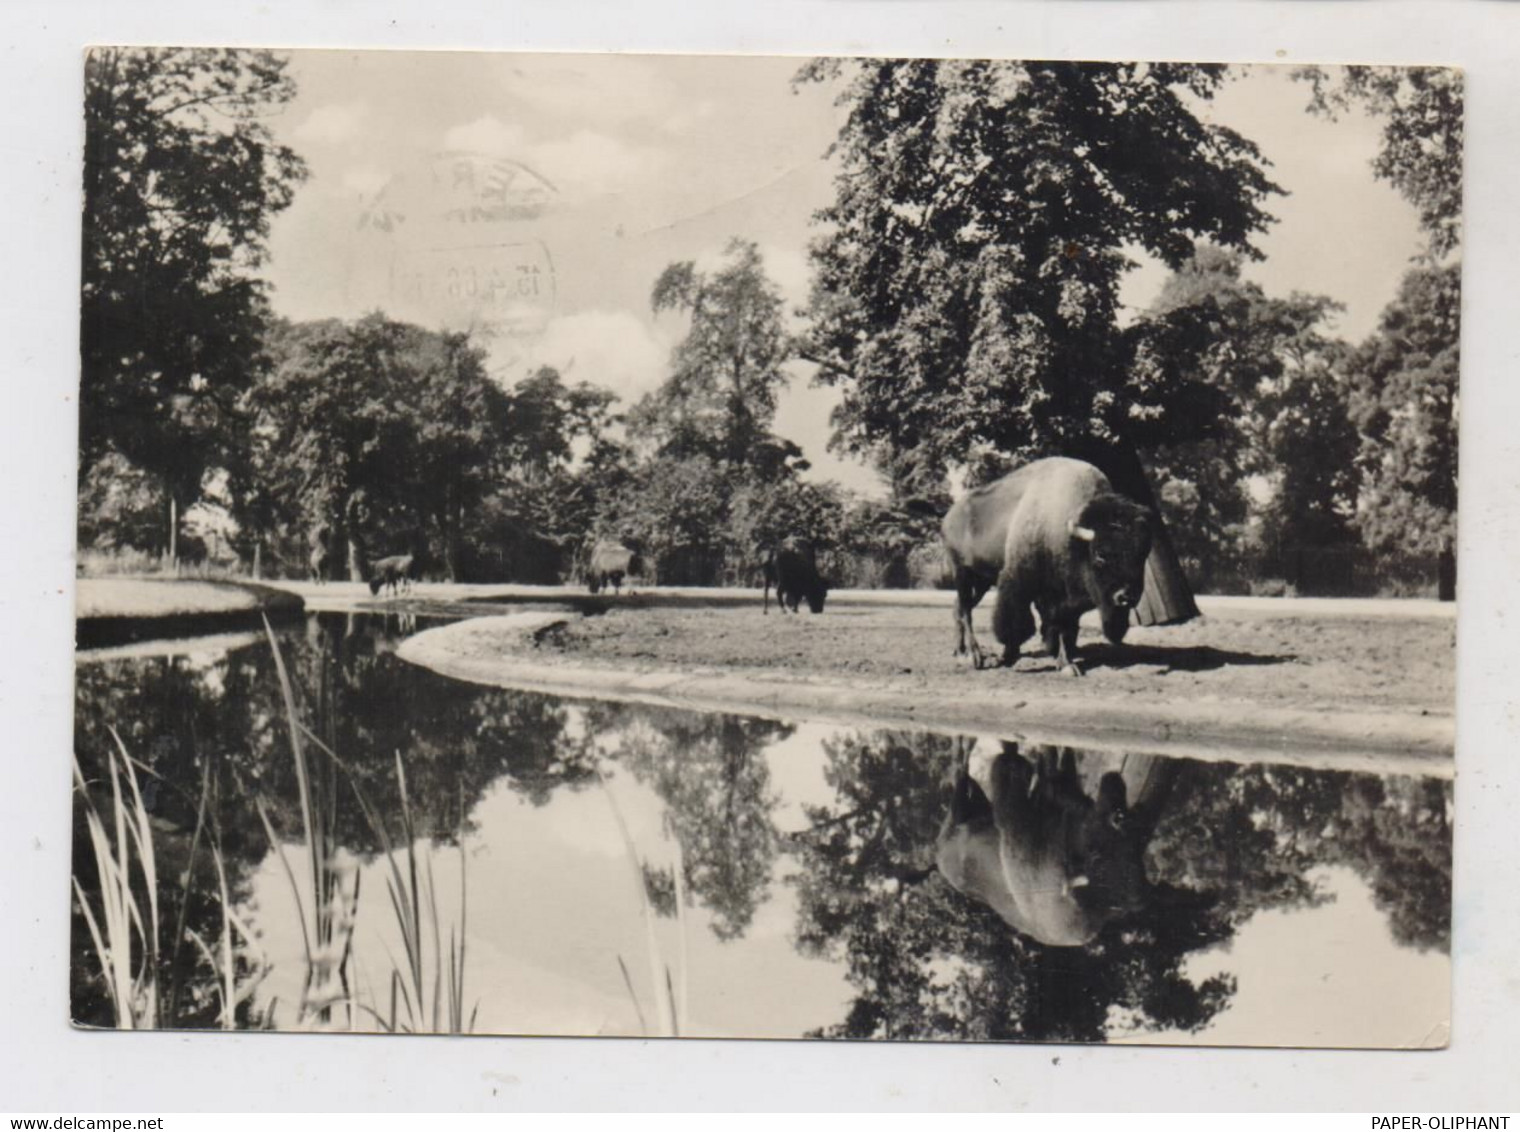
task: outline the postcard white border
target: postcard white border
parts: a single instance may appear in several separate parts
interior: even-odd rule
[[[899,0],[784,1],[731,7],[699,1],[311,3],[282,0],[226,5],[158,0],[131,8],[29,1],[7,5],[0,105],[7,261],[0,273],[4,317],[3,508],[0,611],[9,646],[0,651],[0,894],[0,1103],[56,1112],[589,1107],[1175,1109],[1490,1110],[1520,1105],[1512,1051],[1520,1030],[1520,865],[1510,808],[1520,795],[1520,679],[1516,678],[1520,572],[1520,122],[1520,6],[1473,0],[1339,3],[1112,0],[976,3]],[[67,1026],[66,922],[72,606],[81,47],[99,42],[167,42],[322,47],[957,55],[1265,61],[1363,61],[1458,64],[1468,69],[1466,280],[1464,326],[1457,862],[1453,1047],[1439,1053],[1189,1050],[1003,1046],[527,1040],[78,1033]]]

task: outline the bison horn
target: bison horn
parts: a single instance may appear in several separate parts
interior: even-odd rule
[[[1068,530],[1071,537],[1087,542],[1092,542],[1095,538],[1095,532],[1090,528],[1081,526],[1075,518],[1068,521]]]

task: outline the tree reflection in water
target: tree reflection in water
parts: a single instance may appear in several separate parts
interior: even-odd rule
[[[1189,955],[1230,939],[1245,921],[1261,909],[1307,907],[1327,899],[1308,875],[1323,865],[1347,865],[1367,881],[1401,944],[1445,950],[1449,937],[1450,877],[1449,783],[1269,766],[1179,761],[1169,766],[1165,802],[1149,819],[1144,860],[1149,882],[1142,907],[1107,923],[1085,947],[1048,946],[1012,928],[990,907],[960,892],[934,866],[942,819],[954,806],[959,758],[954,739],[917,733],[879,732],[825,742],[829,781],[839,796],[835,805],[809,808],[810,829],[797,837],[800,946],[845,962],[855,995],[846,1021],[820,1031],[820,1036],[1101,1041],[1117,1030],[1200,1031],[1228,1003],[1236,985],[1229,975],[1192,982],[1183,969]],[[1095,788],[1122,757],[1026,746],[1020,755],[1032,761],[1072,762]]]
[[[792,733],[793,726],[769,720],[649,707],[600,704],[587,710],[587,729],[603,736],[615,732],[617,761],[658,795],[665,805],[664,828],[680,844],[685,888],[692,899],[712,913],[711,930],[720,940],[742,937],[766,896],[777,857],[779,838],[773,814],[781,799],[772,786],[765,748]],[[663,915],[674,915],[675,886],[670,875],[646,868],[645,886],[653,906]]]
[[[343,760],[344,780],[328,759],[313,760],[318,790],[332,805],[333,841],[368,859],[381,849],[351,792],[356,785],[393,824],[388,834],[399,840],[401,804],[393,766],[397,751],[405,760],[410,813],[419,836],[449,844],[470,831],[470,815],[486,788],[503,779],[535,805],[545,805],[558,789],[582,789],[596,780],[591,734],[570,724],[574,710],[560,701],[455,682],[397,660],[386,618],[320,615],[309,619],[306,633],[282,633],[279,643],[296,692],[299,717]],[[264,644],[221,653],[80,663],[76,670],[76,751],[87,778],[100,783],[113,725],[154,784],[149,804],[158,850],[167,857],[160,886],[166,900],[180,901],[177,877],[186,874],[184,925],[210,939],[219,931],[216,878],[203,841],[193,839],[203,781],[208,781],[233,904],[247,900],[251,874],[271,848],[256,806],[261,798],[279,837],[301,838],[300,792],[289,751],[288,726],[272,651]],[[87,955],[90,939],[75,909],[72,974],[74,1018],[83,1024],[110,1025],[109,1010]],[[195,955],[175,946],[181,913],[177,905],[163,919],[164,985],[204,983],[204,972],[192,979]],[[83,827],[76,814],[73,859],[87,892],[97,890]],[[203,1008],[180,1011],[176,1025],[212,1025],[212,995],[192,985],[190,998]]]
[[[1323,865],[1346,865],[1366,881],[1401,945],[1445,950],[1449,936],[1451,857],[1449,782],[1271,766],[1193,762],[1010,745],[973,771],[991,814],[993,768],[1028,787],[1050,782],[1053,825],[1087,853],[1082,872],[1095,892],[1118,886],[1095,871],[1091,815],[1114,816],[1100,801],[1106,772],[1125,781],[1129,846],[1144,868],[1138,899],[1108,898],[1076,947],[1042,944],[1012,919],[952,884],[937,866],[958,784],[970,800],[964,740],[911,731],[835,732],[820,745],[827,802],[804,804],[802,829],[780,830],[781,794],[767,752],[796,729],[785,722],[649,707],[568,701],[451,681],[395,659],[391,627],[380,619],[323,615],[280,640],[304,718],[383,815],[400,814],[393,760],[401,752],[414,824],[422,837],[449,844],[468,834],[483,793],[502,784],[537,808],[596,784],[598,759],[609,758],[659,798],[665,832],[680,844],[681,885],[668,867],[641,866],[652,908],[670,918],[682,892],[719,940],[741,947],[762,905],[781,891],[796,901],[795,944],[802,953],[839,963],[854,995],[844,1020],[818,1031],[821,1036],[1099,1041],[1132,1030],[1197,1032],[1227,1006],[1236,987],[1231,976],[1189,979],[1188,957],[1231,938],[1257,911],[1311,907],[1331,898],[1312,879]],[[83,663],[77,669],[76,749],[87,776],[98,781],[111,725],[157,785],[149,790],[168,934],[183,924],[209,938],[217,929],[216,880],[203,846],[191,853],[201,789],[208,791],[235,905],[248,900],[251,874],[270,850],[254,801],[262,798],[281,837],[300,836],[299,799],[273,657],[265,645],[215,655]],[[160,943],[176,1005],[164,1021],[181,1026],[215,1025],[215,999],[195,956],[166,936]],[[98,1025],[111,1020],[76,911],[72,969],[74,1018]],[[333,779],[335,841],[366,858],[380,848],[343,784]],[[93,880],[76,821],[76,870],[88,891]]]

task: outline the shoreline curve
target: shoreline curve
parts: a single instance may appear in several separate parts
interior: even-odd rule
[[[992,693],[974,689],[953,698],[925,699],[922,689],[783,671],[704,668],[640,668],[611,664],[587,664],[534,655],[534,636],[568,620],[563,612],[526,612],[475,618],[425,630],[405,639],[395,652],[402,660],[464,682],[581,699],[594,699],[877,728],[904,727],[1058,745],[1121,750],[1226,762],[1270,762],[1322,769],[1453,777],[1454,722],[1451,718],[1386,712],[1329,713],[1237,703],[1141,705],[1102,698],[1041,697],[1036,689],[1020,688],[1015,703],[1007,689]]]

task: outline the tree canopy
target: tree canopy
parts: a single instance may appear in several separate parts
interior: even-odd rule
[[[1315,66],[1297,69],[1294,76],[1311,84],[1310,111],[1332,118],[1358,104],[1383,122],[1381,148],[1372,165],[1375,175],[1390,182],[1418,209],[1421,223],[1428,236],[1430,255],[1439,258],[1457,250],[1461,239],[1464,128],[1463,118],[1464,78],[1457,68],[1352,65],[1331,69]]]
[[[1375,551],[1453,552],[1457,498],[1457,434],[1460,340],[1460,250],[1462,227],[1464,78],[1460,69],[1427,67],[1349,66],[1333,69],[1301,67],[1294,75],[1312,86],[1309,110],[1333,118],[1357,105],[1382,122],[1381,147],[1372,164],[1375,175],[1390,182],[1417,209],[1428,240],[1426,255],[1407,272],[1396,298],[1382,313],[1377,331],[1352,356],[1349,367],[1352,384],[1351,413],[1360,434],[1357,461],[1365,486],[1357,517],[1365,543]]]
[[[1402,550],[1434,553],[1449,545],[1455,534],[1457,505],[1460,264],[1417,268],[1404,277],[1398,296],[1382,314],[1377,332],[1352,354],[1348,365],[1353,389],[1349,409],[1361,436],[1357,457],[1364,483],[1358,521],[1367,544],[1378,551]]]
[[[1133,247],[1180,268],[1200,238],[1256,256],[1251,240],[1270,223],[1262,203],[1275,189],[1256,145],[1228,128],[1203,122],[1197,111],[1228,78],[1224,67],[1172,64],[1102,64],[927,60],[822,60],[802,68],[797,81],[839,81],[847,118],[832,151],[841,165],[835,202],[817,215],[824,231],[811,250],[816,271],[805,352],[845,394],[836,421],[842,443],[858,451],[884,445],[895,457],[936,468],[973,464],[984,447],[1011,458],[1172,438],[1177,399],[1134,378],[1118,318],[1118,289]]]
[[[689,330],[672,355],[670,378],[632,411],[631,428],[655,441],[661,451],[679,456],[703,455],[737,466],[751,462],[760,443],[769,437],[779,392],[787,380],[782,365],[789,359],[790,343],[783,326],[781,296],[767,275],[757,245],[735,237],[727,243],[724,265],[711,272],[699,271],[691,260],[670,264],[655,281],[650,300],[655,313],[672,309],[689,315]]]
[[[266,121],[295,95],[285,58],[267,51],[98,47],[86,58],[81,336],[80,477],[110,450],[161,479],[181,508],[197,498],[206,469],[230,462],[228,451],[247,435],[239,401],[261,368],[261,332],[266,314],[264,286],[251,273],[264,261],[270,218],[289,205],[306,169],[294,151],[273,142]]]

